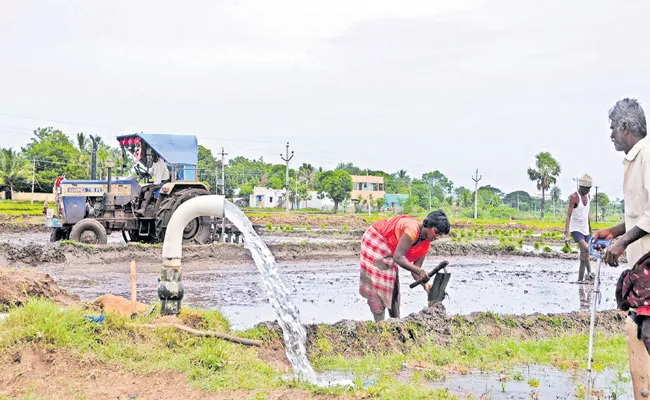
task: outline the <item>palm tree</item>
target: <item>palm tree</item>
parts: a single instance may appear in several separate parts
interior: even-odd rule
[[[82,155],[87,154],[89,153],[92,145],[90,139],[85,133],[81,132],[82,133],[77,133],[76,137],[77,141],[77,147],[80,152]]]
[[[455,193],[457,198],[457,202],[458,206],[463,207],[468,207],[471,205],[473,194],[470,190],[464,187],[459,187],[455,189]]]
[[[307,163],[303,163],[299,168],[298,173],[299,177],[302,178],[302,182],[307,185],[310,190],[314,190],[317,180],[317,176],[318,172],[312,165]]]
[[[549,152],[541,152],[534,157],[536,157],[535,168],[528,168],[527,172],[530,180],[536,182],[537,189],[541,191],[540,220],[544,219],[545,192],[550,188],[552,184],[555,184],[561,171],[560,164],[552,156]]]
[[[559,201],[561,195],[561,191],[559,187],[554,185],[550,192],[551,198],[553,202],[554,220],[556,217],[556,202]]]
[[[29,163],[23,158],[21,154],[9,148],[9,149],[0,149],[0,183],[8,185],[13,199],[14,185],[20,180],[29,178]]]

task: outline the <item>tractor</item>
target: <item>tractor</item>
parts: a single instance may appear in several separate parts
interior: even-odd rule
[[[194,197],[211,194],[205,184],[197,180],[198,145],[196,136],[144,134],[123,135],[117,138],[122,150],[122,171],[124,171],[126,156],[134,160],[136,177],[113,179],[114,162],[106,162],[107,180],[68,180],[61,178],[56,181],[54,189],[56,209],[46,220],[46,226],[52,227],[50,241],[69,240],[92,244],[106,244],[108,235],[119,230],[125,242],[158,243],[163,242],[167,226],[175,210],[184,202]],[[184,228],[183,239],[185,244],[208,244],[221,235],[223,227],[228,242],[239,242],[241,233],[231,224],[208,216],[195,218]],[[162,159],[169,172],[169,181],[156,185],[149,183],[140,186],[140,181],[149,182],[154,159]],[[142,207],[148,194],[150,199],[146,207]],[[148,191],[153,191],[152,197]]]

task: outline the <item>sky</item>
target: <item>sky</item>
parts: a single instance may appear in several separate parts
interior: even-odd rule
[[[615,152],[609,138],[608,109],[622,97],[637,97],[648,111],[650,100],[649,1],[559,0],[339,1],[320,2],[277,0],[113,1],[109,2],[69,1],[0,0],[0,147],[24,147],[36,127],[54,126],[70,135],[80,132],[99,134],[111,143],[116,135],[135,132],[193,134],[216,154],[223,146],[230,157],[243,156],[280,164],[287,140],[295,154],[292,164],[305,162],[331,169],[339,162],[352,162],[361,167],[392,172],[405,168],[412,177],[435,169],[443,172],[459,186],[472,187],[476,168],[483,177],[479,184],[488,184],[506,191],[523,190],[538,193],[526,172],[539,151],[549,151],[563,166],[558,183],[564,196],[576,189],[573,178],[589,172],[600,191],[622,198],[622,154]]]

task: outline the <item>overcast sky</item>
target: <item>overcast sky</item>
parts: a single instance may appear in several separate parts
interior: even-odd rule
[[[79,131],[101,134],[111,143],[117,134],[133,132],[195,134],[201,143],[217,153],[223,145],[228,153],[279,162],[287,140],[296,153],[293,162],[307,162],[332,169],[340,160],[390,172],[405,168],[412,176],[439,169],[458,185],[473,186],[471,176],[478,167],[484,183],[509,191],[520,189],[537,192],[525,173],[539,151],[551,151],[564,169],[558,183],[566,196],[575,188],[572,178],[587,172],[611,198],[622,197],[622,155],[615,152],[609,138],[607,111],[620,97],[635,96],[650,110],[650,1],[558,0],[338,1],[147,1],[60,1],[0,0],[0,146],[17,148],[29,142],[30,132],[38,126],[54,126],[71,135]]]

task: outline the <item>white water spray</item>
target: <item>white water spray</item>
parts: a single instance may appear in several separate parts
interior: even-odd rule
[[[266,245],[255,231],[250,221],[243,212],[232,203],[225,201],[224,209],[226,218],[232,222],[244,235],[244,246],[250,250],[255,263],[262,276],[266,289],[266,293],[274,310],[279,323],[282,329],[287,357],[293,367],[294,373],[300,378],[312,383],[316,383],[316,375],[307,358],[305,345],[306,341],[306,331],[300,320],[299,311],[290,298],[289,292],[279,274],[276,260]]]

